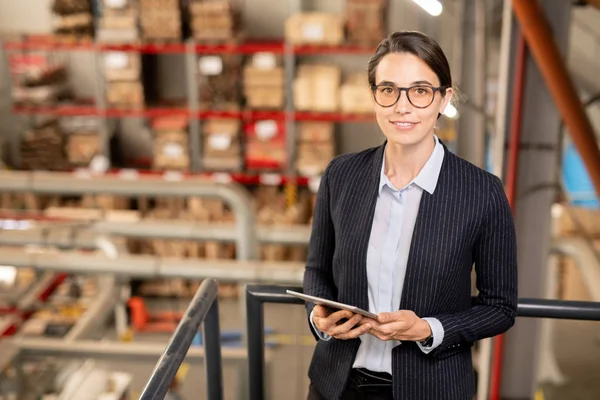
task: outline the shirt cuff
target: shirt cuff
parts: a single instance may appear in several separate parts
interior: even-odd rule
[[[319,330],[314,324],[313,320],[313,316],[314,310],[312,310],[309,317],[309,321],[314,331],[321,340],[327,341],[331,339],[331,336]]]
[[[423,353],[428,354],[436,348],[442,343],[444,336],[444,331],[443,327],[441,323],[438,319],[434,318],[423,318],[429,325],[431,329],[433,338],[433,342],[431,346],[424,346],[419,342],[417,342],[418,347],[420,348]]]

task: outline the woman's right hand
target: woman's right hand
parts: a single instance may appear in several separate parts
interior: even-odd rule
[[[326,308],[320,305],[316,305],[313,310],[313,322],[316,328],[334,338],[344,340],[356,338],[364,334],[368,333],[371,328],[372,327],[368,324],[359,325],[362,319],[361,314],[353,314],[352,312],[345,310],[340,310],[335,312],[331,312]],[[343,319],[347,319],[347,321],[342,321]]]

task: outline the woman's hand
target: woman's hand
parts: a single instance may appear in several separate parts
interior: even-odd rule
[[[381,340],[418,341],[422,341],[428,338],[432,333],[429,324],[424,320],[418,317],[413,311],[405,310],[378,314],[377,320],[366,318],[363,319],[363,323],[368,324],[372,327],[368,332]]]
[[[363,318],[360,314],[354,314],[350,311],[342,310],[331,313],[328,309],[320,305],[316,305],[313,310],[313,322],[316,328],[334,338],[344,340],[356,338],[370,331],[371,326],[369,323],[359,324]]]

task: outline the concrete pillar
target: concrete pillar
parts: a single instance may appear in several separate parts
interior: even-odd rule
[[[519,297],[539,298],[544,296],[544,284],[546,279],[547,261],[551,243],[551,206],[556,198],[557,158],[556,154],[558,143],[560,120],[560,115],[543,80],[533,59],[527,55],[521,129],[521,139],[517,186],[516,213],[516,223],[518,246],[519,278]],[[540,321],[535,319],[518,318],[515,325],[506,336],[502,375],[501,398],[513,400],[534,398],[538,365],[540,333]],[[559,48],[565,53],[567,45],[570,21],[570,3],[563,0],[543,0],[541,2]],[[516,33],[518,29],[518,23],[513,23],[513,61],[516,53]],[[512,100],[512,93],[508,97],[509,105]]]
[[[484,113],[486,80],[486,6],[483,1],[475,0],[464,0],[462,14],[463,19],[462,32],[462,61],[460,65],[460,81],[458,82],[459,94],[464,101],[460,105],[460,117],[458,121],[457,142],[457,154],[482,168],[485,166],[485,153],[486,121]]]

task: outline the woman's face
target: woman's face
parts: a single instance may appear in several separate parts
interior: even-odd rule
[[[430,138],[433,134],[438,114],[443,112],[452,95],[452,89],[448,88],[443,98],[439,92],[435,92],[433,101],[427,108],[418,108],[411,104],[408,100],[406,91],[402,91],[400,98],[392,107],[383,107],[375,102],[375,112],[377,121],[382,131],[390,143],[411,147],[419,144]],[[408,53],[390,53],[381,59],[376,69],[375,81],[381,96],[388,96],[393,99],[397,96],[393,92],[393,84],[397,87],[409,87],[417,85],[423,87],[411,91],[411,100],[415,103],[427,98],[428,87],[439,87],[440,83],[437,75],[427,64],[415,55]],[[382,88],[381,85],[389,85]]]

